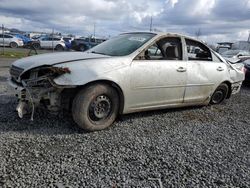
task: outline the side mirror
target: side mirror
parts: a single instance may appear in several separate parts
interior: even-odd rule
[[[238,54],[237,57],[239,57],[244,56],[242,54]]]

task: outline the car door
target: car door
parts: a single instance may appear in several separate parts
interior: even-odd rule
[[[4,44],[7,46],[9,46],[12,38],[14,38],[10,35],[6,35],[5,33],[4,38]]]
[[[54,38],[50,37],[47,39],[47,48],[52,49],[53,46],[54,48],[55,43]]]
[[[200,42],[190,39],[185,39],[186,46],[185,51],[187,58],[187,85],[185,93],[184,102],[187,103],[197,103],[206,101],[213,92],[217,86],[223,82],[227,76],[228,72],[227,69],[227,65],[220,60],[210,49]]]
[[[48,46],[47,42],[48,44],[48,38],[46,37],[44,37],[40,39],[40,44],[42,48],[47,48]]]
[[[146,49],[134,59],[131,65],[130,79],[131,91],[132,95],[129,106],[130,105],[132,109],[151,108],[163,107],[168,105],[179,104],[183,103],[185,87],[186,85],[186,61],[183,61],[182,49],[182,45],[181,38],[175,37],[166,37],[157,41],[153,45]]]

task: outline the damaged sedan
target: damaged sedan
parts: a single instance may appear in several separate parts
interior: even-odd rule
[[[15,61],[10,68],[10,75],[9,83],[14,89],[19,102],[17,108],[18,115],[22,118],[26,114],[31,114],[32,119],[36,108],[40,107],[44,107],[53,113],[65,109],[71,110],[74,121],[82,128],[88,131],[92,131],[101,130],[110,126],[119,114],[124,114],[142,111],[196,105],[218,104],[227,99],[233,94],[239,92],[244,76],[244,67],[235,66],[229,63],[218,54],[201,42],[192,38],[178,34],[166,33],[136,32],[132,33],[125,33],[106,41],[91,49],[85,52],[65,52],[39,55],[25,58]]]

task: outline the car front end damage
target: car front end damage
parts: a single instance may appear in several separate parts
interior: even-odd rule
[[[66,67],[52,66],[43,66],[34,68],[29,70],[25,70],[19,67],[12,65],[10,69],[10,73],[9,84],[14,90],[14,94],[18,99],[18,104],[16,109],[20,118],[22,118],[24,114],[31,113],[31,119],[33,120],[34,111],[36,107],[41,106],[45,107],[49,110],[53,112],[57,112],[61,107],[61,94],[63,90],[68,86],[60,86],[56,84],[53,80],[58,77],[64,74],[71,74],[70,70]]]

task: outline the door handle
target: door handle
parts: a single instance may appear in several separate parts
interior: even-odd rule
[[[186,72],[186,68],[182,67],[180,67],[176,70],[179,72]]]
[[[217,70],[218,71],[222,71],[225,70],[221,67],[218,67]]]

